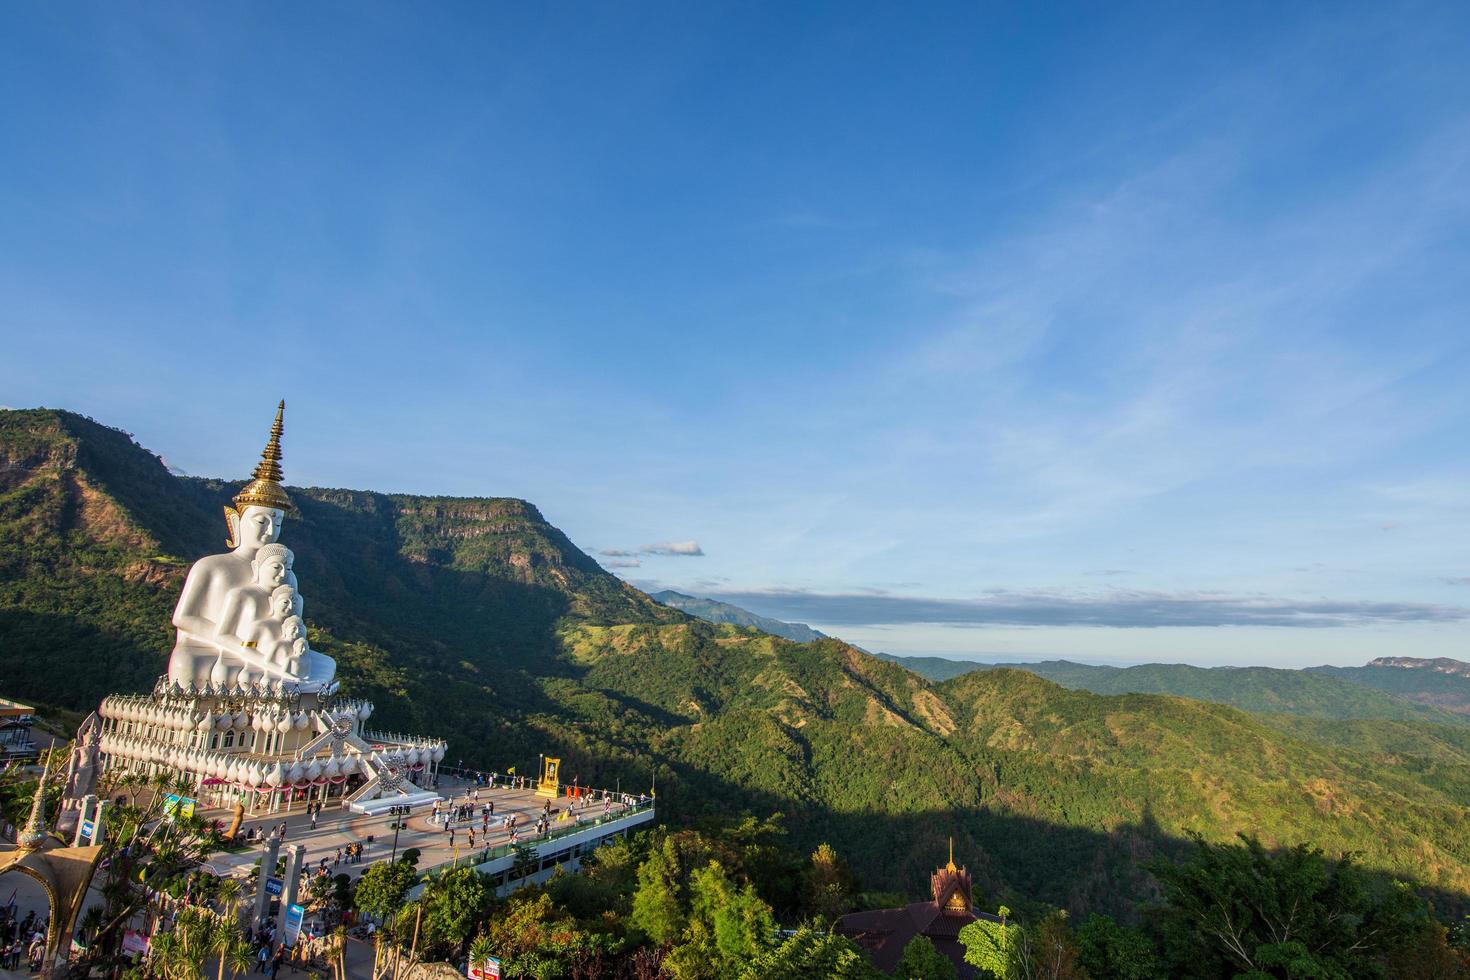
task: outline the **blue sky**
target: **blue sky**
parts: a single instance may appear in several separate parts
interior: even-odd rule
[[[1397,655],[1470,655],[1470,233],[1470,9],[1461,4],[868,5],[188,4],[4,5],[0,21],[0,404],[66,406],[123,428],[187,473],[244,476],[278,398],[288,399],[286,474],[291,483],[526,498],[625,579],[728,600],[896,653],[1295,665]]]

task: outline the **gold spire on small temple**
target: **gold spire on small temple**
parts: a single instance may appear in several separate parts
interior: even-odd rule
[[[45,798],[46,784],[49,776],[50,758],[49,754],[33,797],[31,810],[27,822],[17,835],[16,840],[19,850],[36,850],[48,839],[45,827]]]
[[[282,457],[280,442],[283,431],[284,399],[279,404],[270,432],[270,436],[250,481],[233,500],[236,508],[242,514],[246,507],[254,505],[287,511],[292,510],[292,504],[281,484],[283,473],[280,465]]]
[[[949,858],[946,866],[946,870],[951,871],[956,871],[957,868],[953,860],[953,837],[949,836]]]

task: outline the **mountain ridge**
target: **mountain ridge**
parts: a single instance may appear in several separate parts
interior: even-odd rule
[[[1285,669],[1258,666],[1202,668],[1186,664],[1149,663],[1124,667],[1084,664],[1066,660],[995,664],[946,660],[942,658],[905,658],[879,654],[939,682],[977,671],[1013,668],[1026,670],[1070,688],[1102,694],[1162,693],[1225,704],[1260,713],[1283,713],[1342,719],[1408,720],[1440,725],[1462,725],[1470,721],[1470,677],[1462,682],[1466,711],[1459,710],[1460,701],[1440,704],[1431,699],[1400,695],[1391,682],[1402,679],[1384,671],[1404,671],[1402,667],[1390,667]]]
[[[1151,887],[1139,858],[1176,849],[1191,832],[1222,840],[1249,829],[1270,843],[1315,842],[1331,850],[1359,852],[1365,864],[1408,877],[1445,902],[1470,897],[1470,833],[1459,817],[1470,743],[1418,722],[1359,722],[1363,750],[1297,720],[1279,723],[1228,707],[1160,695],[1103,696],[1068,690],[1021,671],[999,669],[938,684],[833,638],[800,644],[740,626],[710,624],[660,604],[604,571],[529,503],[511,498],[445,498],[292,487],[299,510],[289,517],[283,541],[296,552],[313,645],[336,658],[350,693],[376,701],[380,724],[448,737],[451,758],[487,768],[529,764],[540,751],[555,751],[585,783],[636,785],[657,773],[661,818],[676,823],[746,811],[787,813],[791,836],[801,847],[833,842],[870,885],[920,894],[948,835],[967,859],[985,896],[1026,895],[1072,908],[1130,916]],[[150,689],[171,647],[170,611],[189,561],[222,545],[220,506],[238,483],[175,475],[125,435],[69,413],[0,411],[0,675],[9,693],[80,712],[108,693]]]
[[[656,601],[709,622],[745,626],[798,642],[808,642],[828,638],[824,634],[803,623],[791,623],[765,617],[729,603],[689,595],[668,589],[649,594]]]

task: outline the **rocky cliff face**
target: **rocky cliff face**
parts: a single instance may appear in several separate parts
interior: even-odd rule
[[[1367,665],[1371,667],[1387,667],[1417,670],[1425,670],[1448,675],[1470,678],[1470,663],[1449,658],[1380,657],[1373,660]]]

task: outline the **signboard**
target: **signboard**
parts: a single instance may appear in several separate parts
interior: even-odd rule
[[[125,954],[133,955],[147,952],[149,947],[149,938],[141,932],[129,929],[125,932],[122,944],[122,949]]]
[[[267,895],[274,897],[280,897],[283,893],[284,883],[282,879],[273,877],[267,877],[265,885],[265,891]]]
[[[167,794],[163,806],[164,812],[170,815],[179,814],[186,818],[193,817],[197,800],[176,794]]]
[[[304,916],[304,907],[298,904],[293,904],[287,907],[283,935],[283,945],[293,949],[299,936]]]
[[[469,964],[467,974],[469,980],[498,980],[502,977],[500,960],[495,957],[487,957],[482,962]]]
[[[544,796],[554,799],[559,796],[558,786],[560,758],[543,757],[542,772],[534,795],[540,797]]]
[[[80,826],[82,837],[90,842],[95,836],[95,822],[89,819],[87,820],[82,820]]]

